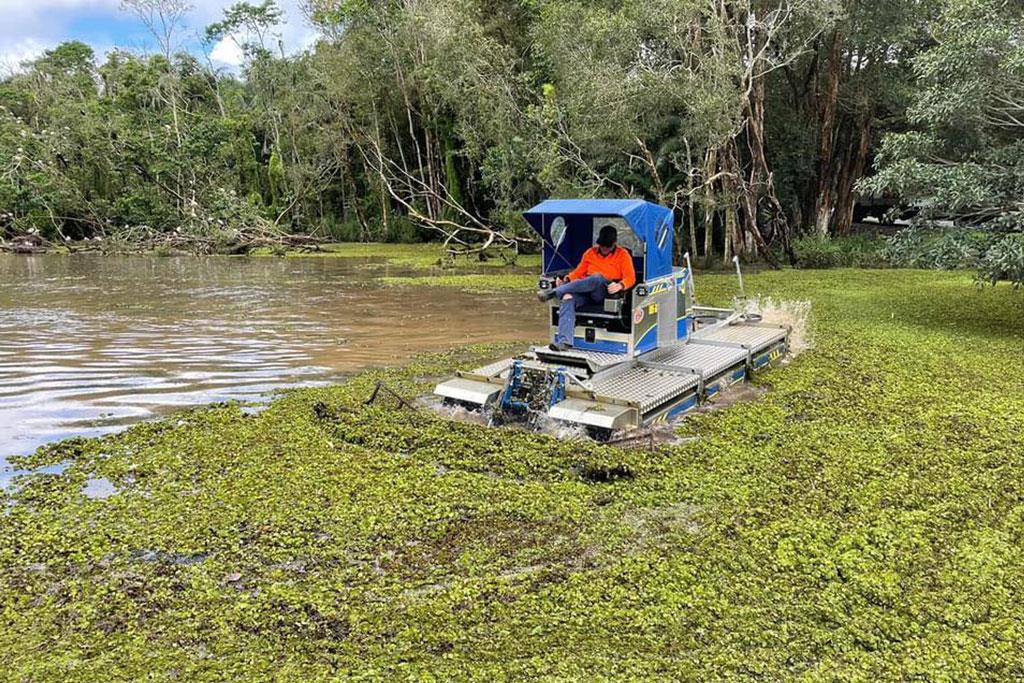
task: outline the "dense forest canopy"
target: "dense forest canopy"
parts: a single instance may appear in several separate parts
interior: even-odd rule
[[[959,220],[990,235],[983,249],[998,247],[1007,269],[1024,264],[1024,154],[1024,11],[1016,0],[315,0],[306,9],[321,37],[313,49],[294,56],[282,51],[273,36],[283,14],[273,1],[236,4],[204,32],[208,42],[232,38],[246,57],[238,73],[218,69],[179,47],[190,9],[182,0],[125,0],[124,7],[152,27],[156,47],[150,55],[117,50],[101,56],[81,42],[64,42],[0,82],[0,229],[7,237],[30,232],[54,241],[92,238],[144,240],[173,234],[196,245],[250,244],[282,234],[324,239],[409,241],[439,236],[457,245],[515,245],[528,237],[517,213],[547,196],[641,196],[675,208],[681,246],[700,256],[740,254],[781,261],[800,235],[847,235],[859,197],[873,197],[876,204],[901,202],[931,216]]]

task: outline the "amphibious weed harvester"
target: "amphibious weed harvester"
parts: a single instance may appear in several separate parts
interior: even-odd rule
[[[692,268],[673,266],[673,214],[669,209],[641,200],[548,200],[523,214],[544,243],[540,289],[548,289],[579,262],[584,252],[593,245],[601,226],[612,224],[618,229],[619,245],[631,251],[638,284],[616,297],[609,297],[602,305],[578,308],[573,348],[558,352],[545,346],[459,375],[438,385],[434,392],[448,403],[491,411],[493,422],[520,420],[535,422],[541,416],[586,428],[593,438],[604,439],[613,433],[665,421],[694,408],[726,388],[786,356],[791,330],[783,326],[765,324],[756,316],[731,310],[695,305]],[[553,336],[558,327],[559,301],[547,303]]]

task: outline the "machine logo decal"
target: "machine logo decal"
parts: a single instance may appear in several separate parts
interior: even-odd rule
[[[644,319],[644,312],[643,308],[638,308],[634,314],[634,324],[639,325]]]
[[[659,283],[649,290],[649,296],[653,296],[659,294],[670,291],[671,287],[668,283]]]

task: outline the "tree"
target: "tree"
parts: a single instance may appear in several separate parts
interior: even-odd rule
[[[923,210],[924,218],[953,218],[968,230],[983,230],[989,236],[978,265],[985,280],[1010,279],[1018,285],[1024,284],[1024,114],[1024,10],[1019,3],[1000,0],[945,0],[940,15],[928,25],[933,44],[912,62],[918,86],[908,115],[912,130],[886,135],[878,155],[878,173],[862,185],[866,191],[891,192]]]
[[[190,6],[183,0],[125,0],[123,7],[143,20],[154,36],[155,54],[140,56],[114,50],[98,68],[91,48],[78,42],[61,45],[0,82],[0,193],[7,232],[38,230],[53,238],[104,235],[125,239],[189,239],[201,250],[291,235],[338,239],[412,240],[438,236],[455,249],[517,248],[533,239],[519,213],[550,195],[643,197],[674,207],[682,245],[706,258],[757,257],[774,263],[799,234],[844,235],[851,227],[858,188],[868,188],[993,228],[1012,222],[1019,193],[1020,5],[992,0],[593,0],[313,0],[306,5],[322,39],[301,55],[272,49],[284,13],[274,0],[235,3],[204,32],[206,44],[233,40],[246,57],[240,71],[218,70],[181,48]],[[869,184],[856,184],[874,163],[880,171]]]
[[[257,6],[247,2],[239,2],[226,9],[222,20],[208,26],[204,33],[204,41],[208,44],[214,44],[226,38],[232,40],[245,56],[250,60],[257,56],[268,56],[267,39],[273,35],[273,29],[281,23],[283,13],[274,0],[265,0]]]
[[[881,133],[903,126],[914,78],[910,64],[913,57],[929,43],[926,28],[937,7],[933,0],[903,0],[881,3],[858,0],[843,0],[831,26],[816,38],[809,50],[776,74],[769,86],[769,116],[768,131],[770,154],[780,173],[780,195],[791,221],[798,232],[812,232],[822,236],[847,234],[852,226],[856,198],[855,185],[867,169]]]

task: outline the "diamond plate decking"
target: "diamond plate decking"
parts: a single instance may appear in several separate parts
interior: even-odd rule
[[[560,352],[542,347],[536,347],[533,352],[542,360],[556,364],[559,359],[564,359],[565,362],[577,361],[586,363],[595,371],[630,360],[627,355],[572,349]]]
[[[498,377],[507,371],[512,365],[513,359],[507,358],[473,370],[470,374],[476,376],[490,378]]]
[[[697,376],[689,373],[678,373],[641,367],[635,367],[607,379],[598,379],[591,384],[591,389],[595,395],[602,398],[633,403],[639,406],[641,413],[646,413],[698,386],[699,381]]]
[[[485,379],[493,381],[506,379],[515,359],[510,358],[501,360],[465,373],[464,377]],[[553,363],[530,358],[525,358],[521,361],[524,368],[548,371],[553,371],[564,367],[567,373],[577,378],[584,379],[589,376],[589,371],[583,368],[573,367],[567,367],[562,363]]]
[[[785,339],[788,333],[785,328],[771,327],[761,327],[750,325],[738,324],[695,333],[691,339],[694,344],[703,341],[709,341],[739,344],[756,353],[781,340]]]
[[[672,347],[659,352],[649,362],[690,370],[700,374],[703,379],[707,380],[731,368],[745,363],[748,356],[748,351],[734,347],[690,343],[682,346]]]
[[[578,378],[587,378],[589,375],[589,370],[577,367],[566,367],[564,364],[558,363],[545,362],[540,360],[523,360],[523,367],[532,369],[552,371],[562,368],[569,374]]]

